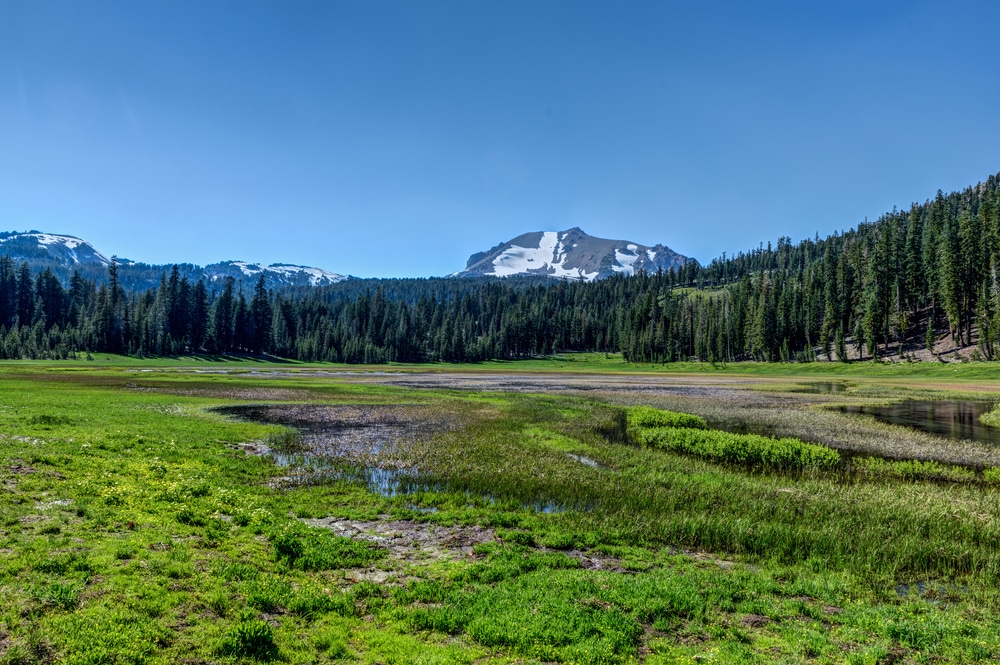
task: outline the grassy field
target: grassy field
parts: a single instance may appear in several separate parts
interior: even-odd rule
[[[432,367],[433,372],[671,376],[748,381],[747,392],[770,406],[740,411],[773,426],[780,440],[717,431],[732,410],[717,399],[571,392],[534,394],[449,389],[448,377],[433,388],[374,384],[354,367],[268,363],[237,359],[124,360],[113,357],[62,363],[7,363],[0,382],[0,663],[348,662],[353,663],[855,663],[992,662],[1000,657],[1000,490],[1000,471],[905,454],[917,439],[869,424],[848,428],[848,416],[817,409],[834,401],[989,391],[990,365],[780,365],[635,367],[599,355],[524,362]],[[852,394],[792,403],[790,388],[828,375],[852,381]],[[855,442],[863,454],[816,449],[828,431]],[[863,447],[874,432],[896,437],[891,460]],[[250,406],[256,422],[230,417],[217,409]],[[699,414],[700,420],[635,408],[648,405]],[[379,371],[414,372],[421,368],[397,366]]]

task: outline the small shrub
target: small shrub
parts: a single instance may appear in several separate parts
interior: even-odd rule
[[[226,562],[215,567],[216,574],[223,579],[230,582],[235,581],[249,581],[257,578],[260,572],[251,565],[239,562]]]
[[[531,532],[518,530],[507,530],[499,529],[496,534],[497,538],[502,541],[508,543],[527,547],[531,547],[535,545],[535,541]]]
[[[231,599],[229,594],[223,590],[215,590],[207,599],[206,604],[214,613],[220,617],[227,616],[231,607]]]
[[[996,484],[1000,484],[1000,467],[991,467],[983,470],[982,474],[985,481],[989,483]]]
[[[163,572],[164,572],[165,576],[171,579],[180,579],[190,577],[193,575],[193,569],[191,565],[186,563],[175,562],[167,565]]]
[[[666,427],[674,428],[706,429],[707,425],[701,417],[694,415],[663,410],[645,406],[629,408],[627,417],[629,427],[642,429]]]
[[[190,526],[205,526],[205,517],[192,509],[185,506],[180,509],[175,516],[178,522]]]
[[[310,586],[298,590],[288,603],[288,611],[308,619],[312,619],[331,612],[347,617],[355,616],[357,612],[354,603],[346,594],[340,592],[328,593],[319,588]]]
[[[240,511],[235,511],[233,515],[233,523],[238,526],[242,527],[246,527],[250,524],[252,520],[252,516],[246,512]]]
[[[52,555],[34,566],[35,570],[45,573],[57,575],[63,575],[70,572],[92,573],[94,569],[90,561],[76,553],[61,553]]]
[[[302,557],[305,552],[305,538],[301,533],[291,530],[286,529],[274,535],[272,541],[276,558],[286,560],[290,563],[294,563],[297,560]]]
[[[27,648],[19,644],[15,644],[7,648],[0,661],[4,665],[33,665],[38,660],[31,654]]]
[[[888,460],[880,458],[871,457],[855,459],[852,464],[856,470],[867,475],[888,478],[898,478],[906,480],[933,480],[951,482],[973,482],[975,478],[975,471],[963,467],[942,464],[934,461],[906,460]]]
[[[280,453],[287,454],[292,454],[304,452],[309,449],[300,439],[298,432],[289,430],[269,436],[266,441],[266,445],[271,449]]]
[[[330,659],[343,659],[350,655],[346,642],[346,636],[339,631],[333,630],[317,633],[312,639],[313,645]]]
[[[255,579],[242,585],[242,590],[246,598],[246,602],[248,606],[264,612],[273,612],[286,605],[291,595],[291,588],[289,584],[277,578],[268,576]]]
[[[83,585],[70,584],[64,583],[52,583],[36,589],[33,595],[45,605],[59,608],[68,611],[76,609],[80,603],[80,596],[83,589]]]
[[[289,526],[272,535],[271,539],[276,558],[292,567],[307,571],[353,568],[365,566],[385,555],[385,551],[370,543],[334,535],[325,531],[316,529],[302,529],[295,526]]]
[[[264,661],[272,660],[277,656],[278,650],[274,640],[273,630],[269,624],[259,619],[252,619],[238,622],[230,628],[220,643],[217,650],[220,655],[247,658]]]
[[[806,443],[794,438],[777,439],[753,434],[741,435],[716,430],[658,427],[642,431],[639,436],[640,442],[653,448],[661,448],[694,455],[721,462],[778,469],[833,468],[840,462],[839,452],[824,446]]]
[[[199,498],[208,496],[211,492],[211,488],[207,483],[202,482],[184,486],[183,490],[184,494],[194,498]]]

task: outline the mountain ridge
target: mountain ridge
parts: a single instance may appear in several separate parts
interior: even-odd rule
[[[592,281],[618,274],[632,275],[641,270],[652,273],[662,270],[676,269],[696,260],[682,255],[662,244],[649,246],[626,240],[614,240],[590,236],[577,226],[560,232],[542,231],[525,233],[485,251],[471,254],[464,270],[451,274],[455,277],[533,275],[544,275],[577,281]]]
[[[127,287],[151,287],[158,283],[160,274],[167,272],[175,265],[182,266],[183,276],[193,280],[202,279],[211,283],[230,277],[239,280],[250,278],[256,280],[260,274],[264,274],[267,288],[306,286],[325,286],[344,281],[350,277],[319,268],[286,263],[274,263],[267,265],[236,260],[227,260],[201,266],[187,263],[156,265],[114,257],[122,284]],[[0,256],[8,255],[16,262],[26,261],[38,270],[50,269],[61,279],[66,280],[74,270],[87,277],[97,278],[105,273],[113,261],[87,241],[75,236],[30,230],[23,232],[0,232]]]

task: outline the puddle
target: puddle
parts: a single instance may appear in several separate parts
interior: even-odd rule
[[[568,457],[580,463],[592,468],[597,469],[604,469],[605,467],[599,463],[592,459],[585,456],[568,453],[567,454]]]
[[[897,597],[906,599],[917,598],[925,600],[935,605],[943,606],[953,604],[962,595],[968,592],[968,587],[953,584],[933,583],[919,581],[912,584],[899,584],[896,588]]]
[[[364,484],[370,491],[386,497],[392,497],[410,494],[420,491],[433,491],[429,485],[415,483],[417,470],[413,468],[401,468],[361,467],[355,466],[342,459],[322,456],[313,456],[301,454],[284,454],[271,451],[270,455],[277,466],[288,469],[289,473],[279,478],[279,484],[293,486],[312,485],[335,481],[346,481]]]
[[[273,487],[288,487],[322,484],[333,481],[344,481],[362,484],[370,491],[389,498],[427,492],[456,492],[451,485],[431,479],[419,467],[414,451],[434,436],[460,424],[457,420],[419,405],[331,405],[300,404],[296,405],[250,405],[220,408],[215,411],[228,416],[260,423],[284,425],[298,430],[298,436],[278,437],[276,441],[246,443],[236,447],[248,454],[271,457],[287,473],[270,481]],[[570,506],[550,500],[523,502],[523,509],[549,514],[589,508]],[[584,456],[568,455],[580,463],[593,468],[604,468],[596,461]],[[475,495],[491,502],[498,500],[486,493]]]
[[[953,439],[968,439],[1000,445],[1000,429],[992,428],[980,423],[980,416],[994,408],[994,403],[968,400],[908,400],[885,406],[849,406],[840,408],[843,412],[870,415],[882,422],[905,426],[932,434]]]
[[[537,502],[526,504],[525,507],[534,511],[549,514],[561,513],[566,511],[567,507],[555,501],[548,501],[544,502]]]

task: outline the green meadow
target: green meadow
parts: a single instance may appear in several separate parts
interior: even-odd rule
[[[899,428],[870,424],[848,435],[897,441],[892,456],[824,446],[823,429],[855,421],[830,406],[911,396],[989,396],[991,365],[712,365],[633,366],[602,354],[510,363],[365,368],[208,358],[142,361],[102,355],[61,363],[7,363],[0,372],[0,663],[581,663],[982,663],[1000,660],[1000,471],[987,454],[969,462],[931,447],[906,455],[908,436]],[[729,415],[710,398],[616,397],[593,391],[507,392],[450,388],[451,374],[495,374],[590,375],[597,386],[614,377],[737,381],[752,399],[768,398],[776,435],[722,431]],[[798,385],[827,377],[852,382],[849,393],[792,402]],[[373,381],[372,371],[443,375],[424,388]]]

